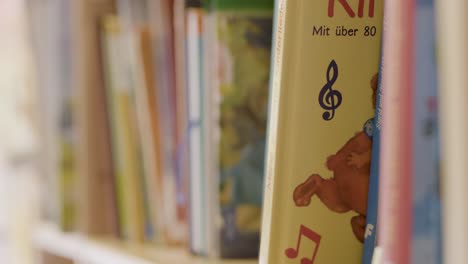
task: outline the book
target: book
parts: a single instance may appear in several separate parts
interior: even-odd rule
[[[382,99],[381,80],[379,75],[372,79],[372,86],[377,87],[377,92],[374,94],[375,98],[375,116],[373,120],[372,153],[370,172],[370,176],[367,208],[366,223],[364,234],[364,250],[362,264],[371,264],[374,256],[374,250],[377,245],[377,239],[378,228],[377,224],[378,216],[379,181],[380,155],[380,143],[381,139],[380,134],[382,123]],[[379,72],[381,72],[380,68]]]
[[[467,19],[465,15],[468,10],[467,1],[445,1],[435,0],[436,17],[437,41],[436,47],[439,69],[440,126],[441,154],[441,183],[443,226],[442,230],[443,252],[443,263],[450,263],[459,264],[468,262],[468,253],[466,249],[468,245],[468,239],[466,225],[467,220],[466,207],[459,202],[466,200],[466,181],[464,176],[468,170],[466,133],[468,126],[465,116],[468,111],[466,102],[468,98],[466,86],[468,79],[466,72],[468,65],[468,50],[466,49],[468,41]]]
[[[135,110],[136,116],[138,144],[137,146],[140,157],[141,181],[141,187],[144,193],[143,197],[145,230],[145,241],[152,242],[157,242],[160,238],[159,233],[162,227],[161,216],[161,198],[157,193],[161,191],[158,180],[160,176],[158,165],[156,130],[154,115],[158,113],[156,111],[154,92],[154,84],[152,58],[152,51],[150,43],[151,36],[148,27],[148,22],[147,15],[145,11],[147,7],[145,1],[136,1],[120,0],[118,8],[119,17],[122,21],[125,49],[126,53],[122,54],[126,59],[126,63],[130,76],[132,100],[132,105]]]
[[[176,81],[176,70],[174,38],[174,0],[168,1],[158,1],[149,1],[149,12],[150,26],[153,37],[152,43],[154,55],[156,86],[157,87],[156,94],[160,128],[159,132],[161,145],[160,154],[160,167],[162,178],[162,183],[163,211],[161,212],[164,218],[163,236],[165,241],[171,244],[184,244],[187,240],[187,200],[182,178],[178,167],[180,160],[178,156],[180,152],[178,148],[181,142],[180,123],[178,119],[178,106],[177,93],[179,90]]]
[[[51,1],[29,1],[30,18],[38,70],[40,78],[40,88],[44,105],[42,117],[45,137],[44,146],[47,161],[47,179],[46,200],[50,205],[48,210],[55,222],[60,222],[61,215],[65,229],[96,235],[98,234],[117,235],[117,222],[109,139],[105,98],[100,69],[100,59],[98,35],[99,26],[92,21],[100,14],[112,10],[112,3],[103,0],[98,4],[91,1]],[[67,203],[65,211],[59,204],[63,202]]]
[[[45,199],[49,199],[49,212],[52,219],[57,224],[65,231],[72,231],[76,229],[78,222],[78,209],[79,203],[77,195],[77,145],[76,94],[76,86],[74,88],[73,61],[68,54],[75,49],[74,37],[71,31],[73,23],[71,16],[71,1],[43,1],[45,2],[31,4],[32,17],[49,17],[39,23],[44,29],[41,36],[37,33],[32,33],[35,39],[38,65],[45,65],[38,71],[43,75],[40,89],[43,93],[42,109],[48,116],[44,118],[44,133],[47,145],[43,146],[46,150],[48,167],[46,171],[50,189],[49,188]]]
[[[265,188],[260,264],[287,263],[361,263],[365,231],[373,128],[374,107],[377,89],[375,80],[379,70],[383,7],[383,1],[303,1],[282,0],[276,2],[271,91],[269,115]]]
[[[206,226],[208,227],[205,232],[207,248],[207,256],[219,256],[219,242],[217,234],[217,220],[219,216],[219,206],[213,202],[219,200],[219,192],[213,189],[217,182],[217,169],[213,160],[215,156],[215,151],[216,147],[213,139],[216,131],[212,129],[215,123],[213,114],[213,110],[217,106],[211,103],[212,98],[211,96],[213,88],[214,80],[211,73],[215,55],[210,51],[214,50],[216,29],[215,20],[215,15],[207,10],[208,1],[203,1],[204,13],[202,19],[202,25],[203,31],[202,36],[203,40],[202,45],[202,84],[202,92],[205,96],[203,101],[202,112],[203,121],[202,126],[203,132],[202,136],[203,144],[203,153],[204,161],[202,165],[204,169],[203,179],[206,183],[205,192],[202,197],[206,202],[205,211],[206,209]]]
[[[41,2],[29,1],[27,6],[31,36],[32,47],[34,51],[34,62],[37,69],[39,107],[41,115],[40,114],[41,135],[40,146],[43,151],[41,157],[41,178],[43,178],[45,188],[41,192],[43,215],[49,221],[59,225],[61,221],[61,210],[59,190],[59,172],[58,168],[60,154],[59,151],[59,131],[58,126],[60,102],[61,94],[57,84],[57,80],[58,76],[54,70],[57,66],[56,57],[51,56],[58,45],[56,38],[57,32],[57,23],[55,23],[58,19],[56,6],[53,5],[55,1],[47,1]]]
[[[91,235],[106,235],[115,236],[119,235],[114,173],[112,161],[111,139],[107,105],[103,66],[104,58],[101,52],[101,26],[99,22],[101,15],[114,11],[114,3],[110,0],[103,1],[71,1],[71,11],[70,16],[73,21],[70,30],[74,47],[66,56],[70,57],[73,62],[73,85],[75,90],[76,102],[74,106],[76,121],[76,131],[78,139],[77,148],[77,187],[79,195],[77,229],[81,232]]]
[[[173,15],[172,18],[173,35],[174,65],[174,75],[176,115],[176,136],[175,161],[176,189],[177,193],[178,217],[184,224],[185,237],[183,242],[187,244],[188,238],[188,230],[189,220],[188,216],[189,206],[189,202],[188,198],[189,194],[189,141],[188,96],[186,70],[186,61],[187,57],[186,48],[186,30],[185,7],[185,0],[174,0],[172,8]]]
[[[382,87],[383,95],[382,99],[383,109],[381,136],[380,173],[378,220],[378,244],[382,263],[411,263],[412,219],[412,209],[414,145],[413,131],[414,117],[414,104],[415,48],[415,33],[414,22],[416,1],[385,1],[384,39],[382,65]]]
[[[435,8],[433,0],[416,1],[415,11],[413,20],[415,37],[414,48],[414,82],[413,111],[414,115],[413,146],[412,199],[408,202],[412,203],[412,231],[411,254],[411,263],[419,263],[438,264],[442,263],[441,216],[441,210],[439,159],[438,94],[438,67],[436,59],[436,45]]]
[[[128,62],[124,56],[128,50],[125,41],[121,24],[117,16],[107,15],[103,19],[103,51],[105,56],[106,84],[109,111],[110,115],[112,141],[113,157],[117,194],[117,200],[119,215],[120,233],[124,239],[137,242],[144,240],[145,218],[145,210],[144,197],[145,193],[142,184],[140,156],[138,149],[138,137],[136,115],[136,110],[133,104],[132,84],[133,85],[131,73],[128,69]]]
[[[211,53],[207,72],[211,74],[205,103],[210,111],[206,117],[210,134],[210,162],[208,169],[207,181],[211,195],[209,207],[212,219],[223,219],[219,224],[215,222],[211,229],[211,254],[225,258],[251,258],[258,257],[259,237],[261,217],[267,111],[272,25],[272,13],[273,1],[227,1],[221,0],[208,2],[208,12],[213,25],[205,30],[211,30],[206,41],[211,42],[212,48],[204,51]]]
[[[188,136],[189,164],[189,195],[190,249],[194,254],[201,255],[208,255],[207,233],[210,228],[206,206],[209,204],[205,194],[207,189],[208,182],[205,176],[205,149],[206,149],[204,136],[205,132],[205,121],[203,112],[205,100],[203,76],[203,19],[204,13],[201,5],[201,1],[187,1],[185,13],[186,27],[186,65],[188,113]]]
[[[145,102],[141,104],[147,106],[146,110],[149,114],[147,122],[150,126],[144,129],[148,135],[142,136],[142,144],[144,147],[147,162],[152,168],[145,176],[154,180],[148,180],[147,184],[154,184],[154,193],[149,195],[149,202],[153,207],[153,216],[155,229],[154,240],[158,242],[162,240],[163,225],[164,221],[163,213],[162,178],[160,164],[160,149],[161,145],[160,140],[160,127],[158,111],[154,73],[153,50],[151,44],[152,35],[149,28],[147,26],[143,26],[139,29],[140,41],[139,40],[141,52],[140,53],[143,69],[145,84],[145,88],[140,98]]]

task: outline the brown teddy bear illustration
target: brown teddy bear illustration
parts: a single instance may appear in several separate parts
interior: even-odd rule
[[[307,180],[296,187],[293,196],[296,206],[303,207],[310,205],[311,197],[315,195],[331,210],[338,213],[345,213],[351,210],[359,214],[351,218],[351,225],[354,234],[359,241],[363,242],[366,222],[368,188],[370,175],[370,167],[372,144],[373,118],[365,123],[363,130],[355,134],[338,152],[327,159],[325,165],[329,170],[333,172],[333,177],[329,179],[325,179],[317,174],[310,175]],[[376,105],[376,98],[378,78],[378,73],[371,79],[371,87],[373,91],[372,97],[374,109]]]

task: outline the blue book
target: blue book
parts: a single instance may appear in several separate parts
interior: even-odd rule
[[[412,263],[418,263],[433,264],[442,263],[441,256],[441,221],[440,217],[441,203],[439,189],[439,144],[437,104],[437,74],[434,0],[418,0],[416,5],[415,30],[416,37],[414,57],[415,67],[414,113],[413,155],[413,206]]]
[[[373,144],[372,148],[371,171],[369,185],[368,204],[366,220],[366,226],[364,236],[365,240],[364,241],[363,264],[371,264],[372,262],[373,254],[376,243],[378,202],[379,182],[380,145],[381,136],[380,138],[382,119],[381,121],[382,113],[382,104],[381,97],[382,93],[381,88],[381,79],[378,77],[378,81],[374,79],[373,81],[377,87],[377,92],[374,94],[376,98],[374,98],[375,102],[374,108],[376,109],[375,119],[374,117],[372,127],[373,133],[372,140]]]

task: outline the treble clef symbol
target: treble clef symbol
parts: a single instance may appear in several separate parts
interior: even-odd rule
[[[342,102],[342,94],[338,91],[333,89],[333,85],[336,81],[338,77],[338,66],[334,60],[332,60],[329,65],[327,71],[327,82],[320,92],[319,95],[319,104],[325,111],[322,116],[324,120],[329,121],[333,119],[335,115],[335,110],[338,109]]]

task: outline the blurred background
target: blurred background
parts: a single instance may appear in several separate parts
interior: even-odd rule
[[[149,263],[163,259],[162,263],[207,263],[202,257],[240,259],[238,263],[254,263],[258,255],[260,227],[273,13],[273,0],[234,1],[131,0],[0,0],[0,101],[0,263],[24,264],[101,263]]]
[[[0,33],[3,37],[0,43],[0,119],[3,123],[0,127],[0,212],[0,263],[32,263],[33,258],[32,254],[31,237],[33,227],[39,219],[39,207],[40,195],[39,191],[40,181],[37,166],[39,152],[38,137],[38,118],[36,108],[36,100],[37,86],[35,86],[35,76],[31,43],[28,30],[25,5],[24,1],[10,0],[1,0],[0,5]]]

